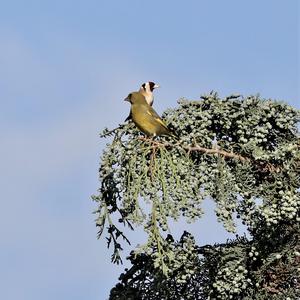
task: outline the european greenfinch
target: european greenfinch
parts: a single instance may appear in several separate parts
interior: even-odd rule
[[[173,133],[166,125],[160,117],[156,112],[147,102],[144,96],[139,92],[131,92],[124,100],[131,103],[131,109],[130,114],[133,121],[140,131],[149,136],[153,137],[162,135],[171,136],[177,138],[176,134]]]
[[[154,89],[158,88],[161,86],[153,82],[149,81],[144,83],[143,83],[140,88],[139,91],[145,98],[146,102],[151,106],[152,106],[154,101],[154,97],[153,93]],[[129,115],[125,120],[125,122],[132,119],[131,116],[131,114],[129,114]]]

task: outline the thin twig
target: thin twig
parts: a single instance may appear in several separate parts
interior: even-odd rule
[[[238,154],[232,153],[234,152],[229,152],[219,149],[205,148],[198,145],[194,145],[196,146],[183,146],[181,147],[190,152],[195,151],[199,151],[208,154],[219,154],[227,158],[235,158],[242,161],[250,161],[250,159],[242,156]]]
[[[224,150],[218,149],[208,148],[202,147],[198,145],[191,146],[191,145],[186,146],[184,145],[180,145],[180,143],[173,144],[168,142],[160,142],[148,139],[148,138],[143,137],[139,137],[139,139],[147,142],[152,144],[154,148],[156,148],[160,146],[167,147],[175,147],[179,146],[185,150],[189,152],[188,153],[197,151],[208,154],[219,154],[225,157],[226,158],[235,158],[242,161],[250,161],[250,159],[241,155],[233,153],[234,152],[228,152]]]
[[[154,171],[155,167],[155,158],[157,146],[152,148],[152,152],[150,158],[150,162],[149,169],[150,173],[151,181],[153,181],[153,174],[155,170]]]
[[[270,163],[261,161],[256,161],[253,159],[231,152],[226,151],[219,148],[208,148],[202,147],[196,144],[194,145],[182,145],[182,142],[180,141],[174,144],[167,142],[156,141],[145,137],[139,137],[138,139],[146,142],[150,144],[152,148],[156,150],[159,147],[169,147],[173,148],[176,147],[180,147],[188,152],[188,156],[192,152],[200,152],[213,155],[214,154],[218,154],[228,159],[233,158],[239,160],[243,162],[252,162],[260,171],[264,173],[268,172],[273,173],[277,173],[281,171],[283,167],[276,165]],[[297,161],[297,166],[300,165],[299,161]]]
[[[106,132],[106,130],[102,133],[100,135],[101,138],[112,135],[114,133],[116,133],[116,131],[124,128],[125,126],[125,124],[119,124],[119,126],[111,130],[107,130]]]

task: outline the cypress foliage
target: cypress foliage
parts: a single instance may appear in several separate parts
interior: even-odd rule
[[[133,266],[121,274],[119,283],[111,290],[110,299],[257,299],[300,299],[300,141],[297,126],[300,115],[298,111],[285,103],[253,96],[244,97],[235,94],[221,100],[216,93],[212,92],[197,101],[178,100],[179,108],[167,110],[163,116],[166,122],[180,137],[179,141],[166,137],[153,139],[145,138],[131,123],[120,125],[116,130],[103,130],[102,137],[112,137],[102,155],[99,169],[101,185],[98,194],[92,197],[97,204],[96,223],[99,229],[99,236],[105,231],[107,235],[108,247],[112,247],[112,262],[121,263],[122,243],[130,243],[123,231],[122,226],[142,226],[149,237],[147,242],[132,251],[129,259]],[[185,218],[188,223],[197,220],[203,215],[202,202],[208,196],[216,202],[216,216],[228,232],[236,232],[235,217],[240,218],[247,227],[251,238],[239,237],[226,243],[198,247],[190,233],[184,231],[180,240],[175,242],[169,231],[168,219]]]

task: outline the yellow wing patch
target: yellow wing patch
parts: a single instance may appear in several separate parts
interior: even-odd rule
[[[166,126],[162,120],[158,118],[155,118],[155,120],[159,122],[159,123],[165,127],[166,127]]]
[[[158,117],[153,115],[151,112],[152,111],[147,110],[147,114],[154,118],[154,119],[164,127],[167,128],[165,124],[162,120],[163,119],[158,118]]]

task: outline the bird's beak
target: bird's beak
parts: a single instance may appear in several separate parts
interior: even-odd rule
[[[155,84],[154,87],[155,88],[160,88],[160,85],[159,84]]]
[[[124,99],[124,101],[130,102],[130,100],[128,96]]]

